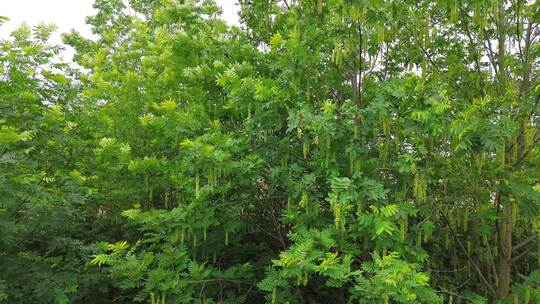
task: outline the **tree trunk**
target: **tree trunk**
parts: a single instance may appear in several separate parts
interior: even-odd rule
[[[508,297],[511,279],[512,257],[512,231],[513,225],[512,220],[512,216],[513,202],[508,201],[503,207],[503,218],[501,230],[501,250],[499,262],[499,272],[498,299],[502,299]]]
[[[512,215],[513,204],[508,196],[504,195],[501,199],[506,202],[502,204],[502,219],[500,235],[500,247],[501,251],[499,261],[499,280],[497,288],[497,298],[500,299],[506,298],[509,294],[512,265]],[[499,95],[502,96],[506,94],[506,81],[507,79],[505,63],[506,22],[505,18],[505,0],[499,0],[498,7],[498,20],[497,24],[498,38],[498,69],[500,85]],[[514,149],[513,145],[517,144],[516,141],[511,141],[506,145],[505,158],[505,163],[511,167],[513,162],[513,155],[512,150]]]

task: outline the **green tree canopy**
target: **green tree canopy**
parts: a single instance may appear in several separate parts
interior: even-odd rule
[[[458,303],[540,303],[540,3],[527,0],[276,0],[240,1],[240,26],[228,26],[220,17],[220,8],[212,1],[164,0],[95,0],[95,14],[86,19],[96,37],[91,40],[76,32],[64,34],[64,44],[75,49],[74,66],[56,60],[62,46],[50,46],[51,26],[21,27],[0,43],[0,300],[11,303]]]

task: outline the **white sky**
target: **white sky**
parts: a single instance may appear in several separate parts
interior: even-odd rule
[[[0,16],[5,16],[11,19],[0,27],[0,40],[7,38],[13,29],[25,22],[31,26],[41,23],[53,23],[58,27],[57,31],[52,38],[51,42],[57,44],[61,44],[61,33],[68,32],[72,29],[79,31],[86,37],[90,37],[91,33],[88,25],[84,24],[86,16],[91,15],[94,11],[92,7],[94,0],[0,0]],[[230,24],[237,24],[238,22],[236,0],[215,0],[223,9],[223,18]],[[72,51],[68,50],[65,55],[66,59],[71,59]]]

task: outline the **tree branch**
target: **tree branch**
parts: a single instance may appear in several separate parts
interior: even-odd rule
[[[533,241],[537,238],[537,235],[534,235],[521,242],[514,246],[513,245],[513,250],[517,250]]]
[[[457,242],[461,249],[466,255],[468,259],[473,266],[473,267],[480,277],[482,281],[486,286],[492,294],[495,294],[495,291],[492,286],[487,280],[478,266],[474,261],[459,238],[458,238],[450,224],[450,223],[446,215],[441,211],[440,214],[441,216],[444,220],[452,235]]]

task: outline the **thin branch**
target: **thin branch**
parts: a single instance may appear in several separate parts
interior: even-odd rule
[[[475,62],[476,72],[477,72],[480,84],[480,88],[482,97],[485,97],[484,80],[481,73],[481,69],[477,52],[476,51],[477,47],[474,47],[474,41],[471,32],[469,28],[469,23],[465,21],[465,18],[463,18],[464,22],[463,22],[466,33],[469,40],[470,46],[474,53],[473,56]],[[467,16],[470,20],[470,16],[465,12],[461,3],[461,1],[459,1],[459,6],[462,16]]]
[[[517,250],[533,241],[537,238],[537,235],[534,235],[521,242],[514,246],[513,245],[513,250]]]
[[[478,265],[476,264],[465,247],[462,243],[460,239],[455,233],[446,215],[441,211],[440,214],[445,221],[453,237],[454,237],[461,249],[466,255],[468,259],[473,266],[473,267],[478,274],[482,281],[486,286],[492,294],[495,294],[495,291],[492,286],[485,277],[482,272]]]
[[[540,141],[540,136],[539,136],[530,144],[527,150],[522,153],[519,159],[515,161],[511,168],[516,169],[526,157],[535,147]]]
[[[514,263],[518,261],[524,257],[530,252],[532,248],[529,248],[525,250],[525,251],[511,259],[511,262]]]
[[[488,37],[488,33],[486,29],[483,29],[484,33],[484,37],[485,39],[483,41],[488,51],[487,55],[491,64],[491,65],[494,70],[494,75],[497,79],[498,77],[498,72],[499,74],[498,67],[495,57],[495,53],[493,50],[493,48],[491,42],[492,41],[487,38]]]

